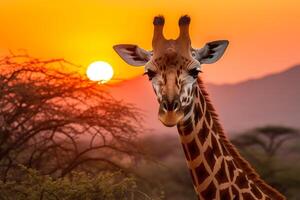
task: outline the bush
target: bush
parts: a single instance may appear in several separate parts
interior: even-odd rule
[[[16,200],[20,199],[29,200],[71,200],[79,199],[90,200],[118,200],[133,199],[137,190],[135,179],[132,177],[126,178],[121,175],[123,174],[119,172],[113,173],[101,173],[95,176],[92,176],[82,172],[71,172],[70,177],[66,177],[55,179],[49,176],[41,175],[35,170],[22,167],[24,174],[25,172],[24,178],[20,181],[0,182],[0,199],[7,200]]]

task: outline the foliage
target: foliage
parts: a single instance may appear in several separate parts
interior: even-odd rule
[[[294,138],[297,138],[299,135],[297,130],[291,128],[280,126],[266,126],[264,127],[260,127],[245,133],[239,137],[236,137],[233,141],[236,145],[241,147],[250,146],[257,146],[259,147],[270,157],[274,156],[277,152],[278,151],[282,148],[283,144]]]
[[[105,91],[103,86],[88,80],[76,72],[70,71],[71,67],[76,70],[76,66],[62,59],[44,60],[35,59],[25,55],[10,55],[0,59],[0,180],[6,181],[22,175],[17,169],[19,164],[38,170],[43,174],[47,174],[56,177],[62,177],[67,175],[75,169],[95,174],[101,171],[112,169],[125,171],[140,156],[141,152],[136,144],[136,140],[140,125],[139,124],[140,118],[139,111],[131,105],[115,100]]]
[[[300,144],[299,131],[288,127],[278,126],[264,126],[266,127],[261,127],[248,131],[237,136],[233,139],[233,143],[237,146],[241,153],[255,168],[263,179],[281,192],[290,199],[299,199],[300,197],[298,193],[300,182],[300,149],[293,148]]]
[[[0,181],[0,192],[1,196],[0,199],[7,200],[23,199],[26,200],[72,200],[76,199],[95,200],[116,200],[135,199],[135,193],[137,193],[137,187],[134,178],[124,178],[121,173],[100,173],[95,176],[87,175],[86,173],[82,173],[71,172],[71,178],[63,177],[64,178],[54,179],[49,176],[42,176],[35,170],[22,167],[25,175],[25,178],[18,182],[16,181],[11,181],[4,183]]]

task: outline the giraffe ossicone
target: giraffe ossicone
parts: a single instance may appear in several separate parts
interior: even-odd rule
[[[151,82],[159,104],[158,118],[165,126],[177,126],[187,163],[193,182],[194,188],[199,199],[208,200],[216,199],[221,200],[241,199],[248,200],[282,200],[286,198],[273,188],[264,182],[246,160],[243,159],[235,148],[227,138],[217,118],[217,115],[205,89],[199,73],[201,70],[201,65],[214,63],[222,57],[229,43],[227,40],[220,40],[207,43],[203,48],[197,49],[192,47],[189,33],[190,17],[186,15],[180,18],[178,22],[180,30],[178,38],[174,40],[167,40],[163,34],[163,28],[165,21],[164,16],[158,16],[153,19],[154,31],[152,42],[153,50],[149,51],[143,49],[136,45],[128,44],[120,44],[113,47],[124,61],[133,66],[145,66],[145,74],[147,74]]]

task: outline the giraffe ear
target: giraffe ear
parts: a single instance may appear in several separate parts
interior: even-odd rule
[[[217,40],[219,41],[215,41],[207,43],[203,48],[199,49],[193,49],[192,52],[193,57],[199,61],[200,63],[209,64],[213,63],[220,59],[224,53],[229,43],[229,41],[227,40]]]
[[[134,66],[143,66],[151,59],[152,53],[151,51],[147,51],[141,48],[136,45],[128,44],[121,44],[117,45],[114,45],[113,48],[124,61],[128,64]]]

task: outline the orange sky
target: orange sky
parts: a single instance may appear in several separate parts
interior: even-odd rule
[[[189,14],[192,18],[191,31],[192,43],[194,47],[202,47],[206,41],[221,39],[230,39],[230,45],[222,60],[216,64],[204,66],[205,77],[207,81],[217,83],[231,83],[283,70],[294,64],[300,63],[300,0],[228,0],[220,1],[186,0],[182,1],[176,0],[149,0],[145,1],[139,0],[105,1],[97,0],[0,0],[0,55],[7,54],[8,50],[27,49],[31,56],[43,58],[65,58],[74,63],[86,66],[91,62],[97,60],[104,60],[112,64],[116,72],[115,79],[126,79],[143,74],[143,69],[130,67],[125,64],[121,60],[111,48],[115,43],[135,43],[147,49],[151,49],[152,29],[152,18],[157,14],[162,14],[166,17],[165,36],[169,38],[176,38],[178,33],[177,20],[182,14]]]

